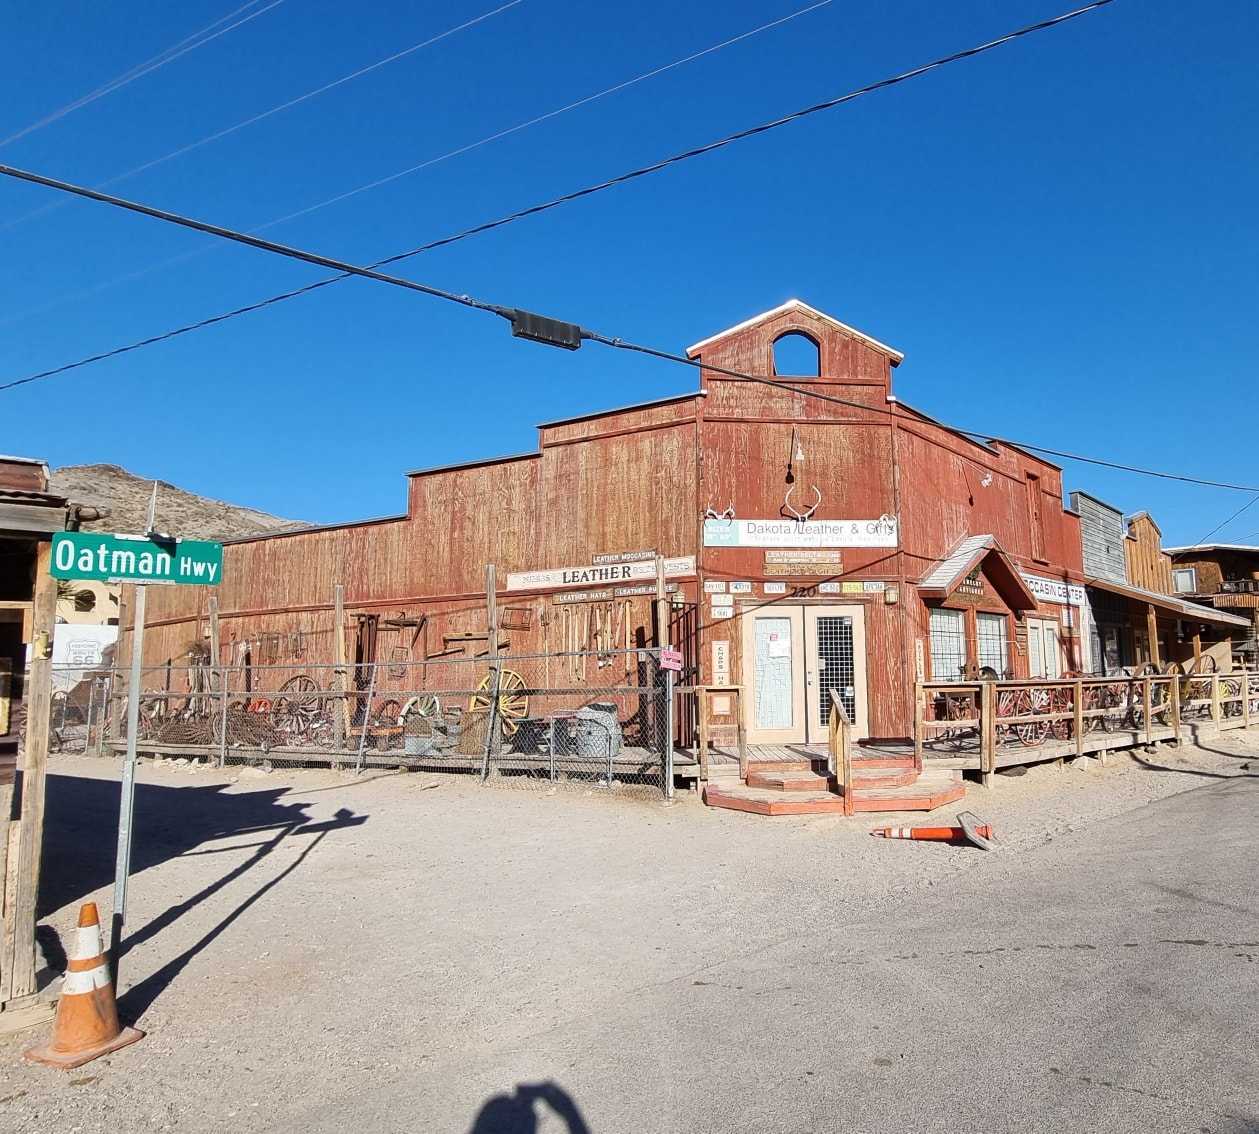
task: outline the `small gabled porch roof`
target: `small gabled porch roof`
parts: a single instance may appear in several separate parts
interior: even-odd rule
[[[1038,604],[1016,565],[991,534],[971,535],[959,541],[945,558],[932,565],[916,585],[922,598],[941,600],[949,598],[964,579],[978,566],[983,565],[985,572],[1013,610],[1034,610]]]

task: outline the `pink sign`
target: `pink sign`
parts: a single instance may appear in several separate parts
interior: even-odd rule
[[[665,647],[661,649],[660,662],[661,668],[665,670],[678,671],[682,670],[683,656],[681,650]]]

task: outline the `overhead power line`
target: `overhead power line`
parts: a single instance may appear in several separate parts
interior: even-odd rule
[[[1250,500],[1241,506],[1224,520],[1196,541],[1196,545],[1202,545],[1211,537],[1226,527],[1257,503],[1259,499],[1259,493]]]
[[[322,209],[515,134],[748,39],[830,4],[834,0],[820,0],[810,5],[663,65],[658,66],[574,101],[452,149],[400,171],[253,227],[250,231],[260,232]],[[25,318],[54,308],[65,302],[89,296],[111,287],[133,280],[149,272],[189,261],[207,252],[208,248],[199,248],[58,298],[34,308],[0,317],[0,327],[18,322]],[[14,226],[26,219],[64,207],[68,202],[58,200],[11,222]],[[116,178],[95,187],[104,189],[122,179]],[[0,225],[0,231],[6,230],[9,225]],[[408,255],[418,254],[413,249]]]
[[[430,296],[463,305],[502,314],[509,310],[462,295],[403,278],[381,273],[371,268],[355,265],[320,254],[270,241],[260,237],[115,196],[93,189],[0,163],[0,175],[54,189],[182,227],[313,265],[334,269],[346,275],[358,276],[420,292]]]
[[[522,310],[493,303],[363,267],[131,201],[27,171],[0,164],[0,174],[43,185],[285,257],[415,291],[464,306],[484,311],[511,320],[515,334],[575,350],[585,340],[616,349],[640,353],[700,370],[711,371],[868,412],[891,416],[894,411],[754,374],[723,367],[658,348],[607,335],[572,324],[536,316]],[[1159,478],[1254,493],[1259,501],[1259,487],[1235,484],[1135,466],[1056,449],[979,430],[943,423],[948,428],[969,438],[997,441],[1011,446],[1081,462]],[[1247,503],[1230,520],[1247,509]]]
[[[609,347],[648,355],[660,359],[784,390],[791,393],[880,415],[891,417],[896,411],[844,398],[766,377],[715,365],[672,352],[603,335],[586,330],[583,337]],[[987,431],[970,429],[940,421],[945,428],[961,435],[984,443],[993,442],[1073,461],[1156,478],[1259,494],[1259,486],[1242,485],[1147,468],[1056,449]],[[1246,504],[1236,515],[1250,506]]]
[[[139,65],[81,97],[63,106],[5,138],[0,139],[0,147],[10,144],[126,86],[140,78],[199,48],[249,22],[284,2],[284,0],[273,0],[265,6],[218,30],[212,29],[255,6],[258,0],[246,4]]]
[[[986,43],[947,56],[794,113],[677,154],[651,164],[519,210],[369,264],[370,271],[479,235],[660,171],[678,163],[706,154],[739,140],[777,128],[804,117],[837,106],[961,60],[986,52],[1038,31],[1049,29],[1105,6],[1114,0],[1099,0],[1086,6],[1014,31]],[[0,391],[32,383],[155,345],[313,292],[359,273],[348,271],[120,346],[0,384]],[[22,171],[12,171],[11,176],[19,176]]]
[[[226,127],[151,159],[98,184],[96,188],[107,188],[228,136],[404,58],[449,37],[483,22],[524,2],[524,0],[509,0],[497,7],[446,29],[406,48]],[[67,203],[58,201],[50,203],[0,226],[0,231],[7,230],[36,217],[55,211]]]
[[[371,267],[363,267],[131,201],[32,172],[0,164],[0,174],[48,187],[310,264],[336,269],[342,276],[359,276],[497,315],[512,322],[514,335],[576,350],[586,340],[615,349],[636,352],[703,371],[707,370],[870,413],[892,416],[896,411],[844,398],[763,376],[720,366],[658,348],[607,335],[572,324],[452,292],[416,281],[382,273]],[[1254,493],[1256,498],[1237,510],[1227,523],[1259,500],[1259,488],[1140,467],[1056,449],[979,430],[942,423],[944,427],[969,438],[1003,443],[1011,446],[1075,461],[1158,478]],[[0,390],[21,384],[20,380],[0,386]],[[329,283],[331,279],[307,286],[306,290]]]

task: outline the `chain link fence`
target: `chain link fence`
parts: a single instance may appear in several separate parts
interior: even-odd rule
[[[658,649],[459,658],[347,665],[177,666],[146,667],[142,673],[136,732],[138,752],[159,756],[264,767],[409,768],[466,775],[490,784],[546,790],[571,788],[657,795],[670,794],[673,726],[670,674],[661,668]],[[54,673],[53,744],[59,751],[111,755],[125,749],[128,732],[128,671],[61,667]]]

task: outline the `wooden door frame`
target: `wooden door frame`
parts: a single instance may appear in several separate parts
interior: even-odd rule
[[[741,627],[741,667],[742,685],[748,699],[746,714],[746,736],[748,744],[804,744],[807,736],[807,704],[805,680],[796,680],[805,677],[807,651],[804,606],[798,603],[763,605],[742,605],[737,612]],[[756,701],[754,623],[757,618],[788,618],[792,627],[792,707],[794,726],[788,730],[761,729],[756,727]]]

